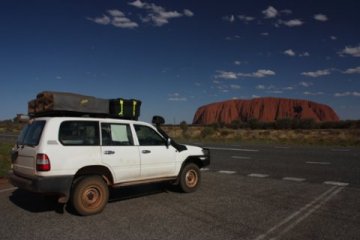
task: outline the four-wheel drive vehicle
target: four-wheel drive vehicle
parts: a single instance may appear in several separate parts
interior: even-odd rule
[[[201,178],[200,169],[210,164],[209,150],[198,147],[177,144],[172,140],[159,128],[143,122],[130,120],[107,118],[81,117],[40,117],[31,120],[21,133],[12,154],[12,170],[10,174],[10,180],[12,184],[22,189],[45,194],[57,194],[59,203],[65,203],[69,202],[80,215],[89,215],[101,212],[107,203],[109,196],[109,188],[164,181],[169,181],[179,186],[183,192],[194,192],[199,186]]]

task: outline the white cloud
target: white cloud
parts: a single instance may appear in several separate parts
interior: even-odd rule
[[[133,2],[128,3],[128,4],[138,8],[143,8],[148,4],[141,2],[141,0],[136,0]]]
[[[147,3],[143,2],[140,0],[136,0],[136,1],[128,3],[128,4],[132,6],[140,9],[144,9],[146,12],[146,16],[141,18],[143,22],[151,22],[156,26],[162,26],[168,23],[170,19],[175,18],[184,17],[182,16],[190,17],[194,16],[194,14],[191,10],[187,9],[183,9],[183,13],[181,13],[177,11],[169,11],[164,8],[153,3]]]
[[[348,92],[335,93],[334,96],[337,97],[344,97],[349,96],[360,97],[360,92],[355,91],[351,92],[352,91],[346,91]]]
[[[190,17],[194,16],[194,13],[191,11],[187,9],[183,9],[185,10],[183,11],[185,16]]]
[[[278,10],[271,6],[269,6],[269,7],[261,12],[264,14],[264,18],[274,18],[278,16]]]
[[[126,17],[124,13],[121,11],[116,9],[112,9],[107,11],[108,15],[103,15],[102,17],[92,18],[86,18],[89,20],[101,25],[108,25],[110,24],[114,26],[114,27],[131,29],[134,28],[138,27],[139,25],[135,22]]]
[[[355,68],[350,68],[344,71],[345,74],[360,74],[360,66],[359,66]]]
[[[182,96],[178,93],[172,93],[174,94],[169,94],[169,96],[168,100],[171,101],[182,102],[187,101],[187,98]]]
[[[285,25],[289,27],[294,27],[301,26],[305,23],[299,19],[291,19],[293,20],[285,21],[280,20],[279,23]]]
[[[231,22],[231,23],[235,21],[235,16],[234,15],[230,15],[228,16],[224,16],[223,19],[225,21]]]
[[[347,46],[341,51],[337,53],[341,56],[348,55],[355,57],[360,57],[360,45],[356,47]]]
[[[289,91],[294,90],[294,87],[290,86],[288,87],[284,87],[283,90],[285,90]]]
[[[252,98],[260,98],[261,96],[253,94],[251,97]]]
[[[112,10],[108,10],[108,12],[112,17],[111,24],[116,27],[123,28],[134,28],[138,27],[138,25],[137,23],[130,20],[130,19],[124,16],[126,15],[122,12],[116,9]]]
[[[299,83],[299,85],[305,87],[309,87],[313,85],[313,83],[311,82],[307,82],[303,81]]]
[[[258,85],[257,84],[256,89],[261,90],[265,90],[266,88],[266,86],[264,85]]]
[[[286,55],[290,56],[294,56],[297,54],[291,49],[287,49],[289,50],[285,50],[283,53]]]
[[[242,87],[239,85],[234,84],[230,85],[230,88],[236,90],[236,89],[240,89]]]
[[[260,69],[253,73],[251,73],[251,77],[262,78],[268,76],[272,76],[277,74],[274,71],[270,70]]]
[[[306,57],[310,56],[310,53],[309,52],[305,52],[298,55],[301,57]]]
[[[237,74],[235,72],[223,71],[217,71],[218,75],[215,76],[215,78],[230,79],[237,79]]]
[[[311,72],[303,72],[300,74],[308,77],[312,77],[315,78],[327,75],[330,75],[331,73],[332,72],[328,69],[323,69],[325,70],[319,70]]]
[[[319,13],[321,14],[318,14],[314,15],[314,19],[318,21],[324,22],[328,21],[328,17],[326,15]]]
[[[238,15],[239,20],[243,21],[243,22],[247,23],[251,21],[254,21],[255,19],[255,17],[243,15]]]
[[[94,22],[98,24],[105,25],[109,24],[111,21],[111,20],[108,16],[104,15],[102,17],[98,17],[93,19],[91,18],[86,18],[89,20]]]
[[[308,95],[313,96],[323,95],[325,93],[318,91],[320,92],[312,92],[307,91],[303,92],[304,95]]]
[[[330,39],[333,40],[337,40],[337,37],[332,35],[331,37],[330,35]]]
[[[269,33],[267,32],[262,32],[261,35],[264,36],[269,36]]]

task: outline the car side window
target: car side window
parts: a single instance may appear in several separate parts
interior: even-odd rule
[[[104,123],[103,123],[101,125],[102,141],[102,145],[105,146],[130,146],[134,145],[130,126],[127,124]]]
[[[166,145],[166,140],[162,137],[153,129],[147,126],[139,125],[135,125],[135,129],[139,142],[140,145],[143,146],[153,146]]]
[[[99,135],[99,123],[95,121],[64,121],[60,126],[59,135],[59,139],[62,144],[68,146],[96,146],[100,144]]]

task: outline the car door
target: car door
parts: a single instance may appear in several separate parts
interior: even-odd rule
[[[141,176],[143,179],[147,178],[164,177],[175,176],[175,165],[176,149],[171,146],[172,145],[167,145],[167,140],[151,127],[145,125],[135,124],[134,126],[138,141],[139,146],[139,150],[141,161]]]
[[[140,175],[140,158],[138,146],[135,146],[134,143],[131,128],[129,124],[111,123],[101,123],[102,147],[101,145],[102,153],[102,161],[108,166],[112,169],[115,175],[115,183],[130,181],[139,179]]]

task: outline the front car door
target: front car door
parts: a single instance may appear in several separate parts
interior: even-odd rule
[[[136,124],[134,126],[138,141],[139,147],[139,151],[141,159],[141,177],[144,179],[148,178],[161,177],[169,177],[175,175],[176,157],[176,150],[173,146],[167,145],[167,140],[151,127],[144,125]]]

